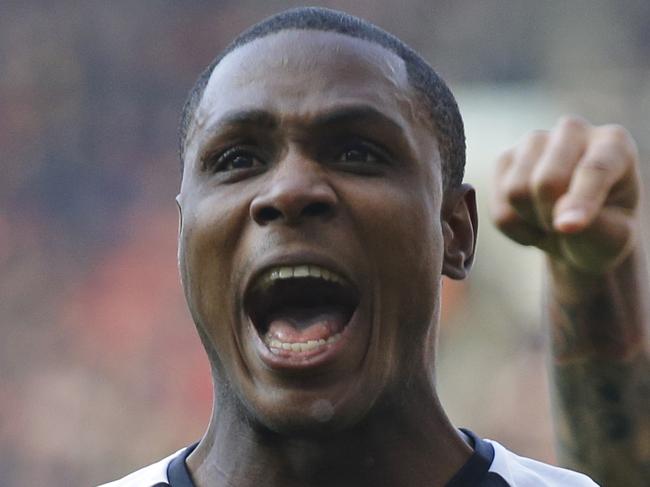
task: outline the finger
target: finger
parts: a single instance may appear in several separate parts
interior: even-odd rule
[[[502,180],[506,175],[510,168],[512,164],[514,153],[514,149],[509,149],[501,154],[497,160],[494,176],[495,180],[498,181]]]
[[[507,180],[509,172],[513,162],[514,154],[514,149],[509,149],[500,155],[496,162],[492,185],[493,190],[490,195],[491,200],[504,198],[504,181]]]
[[[543,228],[548,230],[552,229],[553,209],[557,201],[567,190],[570,184],[574,170],[584,153],[590,126],[585,120],[574,116],[568,116],[560,119],[551,133],[545,150],[531,175],[531,184],[537,218]]]
[[[500,196],[525,220],[534,225],[538,224],[534,206],[533,195],[531,191],[531,175],[546,146],[549,135],[547,131],[534,131],[529,134],[519,143],[512,156],[512,162],[508,172],[503,178],[499,190]]]
[[[498,200],[500,203],[503,199],[505,203],[504,186],[503,182],[507,179],[509,170],[512,165],[515,150],[511,149],[502,153],[498,159],[495,168],[492,187],[495,189],[490,194],[491,204],[495,204]]]
[[[554,213],[554,219],[553,223],[556,230],[566,233],[578,232],[589,226],[602,209],[613,188],[619,181],[630,180],[630,186],[636,184],[634,179],[636,158],[636,148],[631,138],[624,129],[617,127],[602,127],[597,136],[577,166],[567,192],[557,203]]]
[[[575,267],[589,273],[601,273],[619,264],[632,250],[638,241],[637,236],[638,225],[634,217],[613,209],[604,208],[586,228],[579,232],[562,235],[559,242],[562,253]]]
[[[508,202],[506,198],[501,197],[497,197],[492,200],[490,207],[490,212],[495,225],[503,234],[520,244],[525,245],[538,245],[545,239],[546,235],[541,229],[534,224],[521,217],[518,213]]]

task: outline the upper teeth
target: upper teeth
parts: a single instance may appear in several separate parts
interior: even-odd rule
[[[337,274],[329,270],[316,265],[298,265],[296,266],[285,266],[275,267],[266,272],[261,278],[261,282],[264,283],[285,279],[307,277],[320,278],[324,280],[338,283],[345,284],[345,279]]]

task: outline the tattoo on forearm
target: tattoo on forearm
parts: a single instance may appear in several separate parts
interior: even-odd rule
[[[554,394],[553,400],[558,441],[558,458],[562,464],[587,473],[604,486],[646,487],[650,478],[650,364],[647,340],[647,311],[642,310],[648,297],[641,292],[635,279],[638,275],[628,269],[608,279],[582,286],[572,282],[570,286],[561,287],[561,279],[552,287],[547,308],[552,334]]]
[[[553,349],[555,360],[560,363],[569,362],[573,360],[581,360],[589,356],[597,356],[615,359],[623,359],[634,354],[639,349],[641,332],[635,324],[635,317],[626,312],[626,308],[617,301],[625,298],[616,296],[615,299],[603,292],[592,297],[588,302],[574,303],[564,303],[555,299],[550,305],[550,309],[553,334]]]
[[[559,456],[561,462],[582,471],[586,471],[604,486],[645,486],[650,478],[650,419],[647,414],[650,409],[650,377],[647,372],[650,368],[647,358],[640,354],[636,359],[629,362],[587,360],[583,362],[557,365],[555,370],[556,394],[554,405],[557,409]]]

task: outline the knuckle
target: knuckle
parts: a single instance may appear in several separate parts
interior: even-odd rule
[[[539,143],[544,142],[548,139],[549,132],[546,130],[534,130],[529,132],[525,135],[523,139],[523,143],[527,145],[534,145]]]
[[[498,161],[501,161],[506,160],[510,158],[512,154],[512,149],[509,148],[509,149],[504,150],[500,153],[498,157]]]
[[[510,164],[513,159],[514,153],[514,149],[510,148],[502,152],[497,159],[497,167],[499,172],[506,169]]]
[[[589,126],[588,122],[583,118],[579,116],[575,115],[564,115],[558,119],[557,125],[558,131],[575,131],[584,130],[588,128]]]
[[[632,138],[629,132],[626,128],[619,124],[610,124],[600,127],[607,135],[610,139],[621,142],[628,143]]]
[[[549,136],[549,132],[544,130],[535,130],[526,134],[522,139],[518,147],[520,151],[525,152],[532,151],[543,148],[546,144],[548,140]]]
[[[620,124],[608,124],[600,128],[603,130],[605,139],[618,150],[620,150],[627,158],[637,158],[638,150],[634,139],[628,130]]]
[[[606,174],[611,170],[613,165],[611,160],[603,157],[591,157],[584,160],[582,164],[582,168],[589,171],[597,173],[602,173]]]

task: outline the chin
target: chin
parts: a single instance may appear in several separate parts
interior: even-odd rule
[[[373,401],[369,400],[370,394],[361,394],[334,399],[329,396],[313,392],[306,394],[302,392],[279,392],[273,395],[275,400],[270,399],[254,401],[247,409],[254,425],[258,428],[269,430],[277,434],[296,437],[327,437],[356,427],[363,422],[373,405]]]

